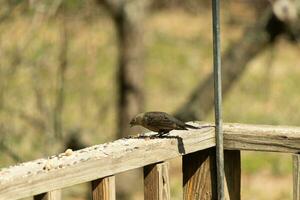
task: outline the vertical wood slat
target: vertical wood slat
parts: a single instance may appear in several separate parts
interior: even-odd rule
[[[226,186],[225,187],[225,199],[232,200],[240,200],[241,198],[241,155],[239,150],[225,150],[224,153],[224,159],[225,181]]]
[[[216,182],[216,163],[215,159],[216,157],[215,153],[215,148],[211,148],[189,154],[183,156],[182,164],[183,180],[183,200],[191,200],[197,199],[206,200],[217,199]]]
[[[217,195],[216,188],[217,190],[216,179],[216,160],[215,148],[208,149],[189,154],[183,156],[183,187],[184,193],[183,200],[197,199],[206,200],[217,199]],[[236,150],[224,150],[224,161],[226,184],[225,191],[226,199],[231,200],[241,200],[241,168],[240,151]]]
[[[293,156],[293,200],[300,200],[300,154],[296,154],[294,155]]]
[[[170,193],[169,176],[168,163],[164,162],[160,163],[158,163],[149,165],[144,167],[144,200],[170,200]]]
[[[49,191],[49,192],[36,195],[35,195],[33,199],[36,200],[61,200],[61,190],[59,189],[57,190]]]
[[[116,199],[115,184],[115,176],[110,176],[108,177],[107,177],[95,180],[91,182],[92,188],[92,199],[95,200],[114,200]]]

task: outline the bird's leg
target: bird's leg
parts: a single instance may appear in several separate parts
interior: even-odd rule
[[[159,130],[158,133],[158,135],[156,136],[161,137],[166,134],[170,132],[166,130]]]

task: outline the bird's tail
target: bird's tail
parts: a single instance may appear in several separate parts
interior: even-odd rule
[[[196,127],[192,125],[186,124],[185,122],[185,127],[187,128],[194,129],[198,129],[212,127],[216,127],[213,125],[206,125],[198,127]]]
[[[194,129],[199,129],[201,127],[197,127],[187,124],[185,124],[186,129],[187,128]]]

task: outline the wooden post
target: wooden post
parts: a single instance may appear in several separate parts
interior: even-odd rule
[[[183,199],[186,200],[199,200],[197,199],[206,200],[217,199],[216,182],[216,163],[215,159],[216,157],[215,152],[215,148],[210,148],[204,150],[189,154],[183,156],[182,168],[183,174]]]
[[[108,177],[107,177],[95,180],[91,182],[92,188],[92,199],[95,200],[114,200],[116,199],[115,186],[115,176],[110,176]]]
[[[225,176],[226,182],[225,180],[226,185],[225,194],[225,199],[230,200],[240,200],[241,198],[241,158],[240,151],[236,150],[225,150],[224,153],[224,164]]]
[[[293,200],[300,200],[300,154],[296,154],[294,155],[293,156]]]
[[[34,196],[34,200],[61,200],[61,191],[59,188],[58,190],[48,191],[50,192],[39,194]]]
[[[168,163],[164,162],[161,163],[153,164],[144,167],[144,200],[170,200],[169,176],[168,171]]]

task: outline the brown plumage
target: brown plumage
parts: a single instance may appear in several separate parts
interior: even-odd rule
[[[144,112],[146,113],[141,113],[137,115],[132,119],[130,123],[131,127],[137,125],[143,126],[144,127],[152,131],[157,132],[161,135],[165,134],[171,131],[172,130],[188,130],[188,128],[194,129],[198,129],[198,128],[191,125],[189,125],[164,112]]]

